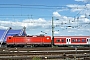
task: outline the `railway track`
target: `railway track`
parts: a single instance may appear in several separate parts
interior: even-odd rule
[[[82,57],[86,58],[84,57],[90,57],[90,48],[89,47],[83,48],[64,48],[66,47],[62,48],[64,47],[59,48],[61,47],[57,48],[51,48],[48,47],[44,48],[0,48],[0,59],[5,59],[3,60],[8,59],[12,59],[16,60],[14,59],[19,60],[17,59],[21,60],[19,59],[23,60],[22,59],[26,60],[36,58],[37,57],[41,59],[55,59],[53,58],[58,59],[62,58],[60,59],[71,58],[84,58]]]
[[[54,48],[48,47],[42,47],[30,48],[19,48],[15,47],[17,48],[0,48],[0,51],[5,50],[23,50],[27,51],[25,50],[29,51],[27,50],[31,51],[29,50],[34,51],[32,50],[36,51],[35,50],[37,51],[38,50],[44,50],[42,51],[47,50],[76,50],[74,49],[83,50],[90,50],[90,47],[76,47],[78,48],[70,47],[58,47]]]

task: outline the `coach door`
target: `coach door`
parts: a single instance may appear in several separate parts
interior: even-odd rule
[[[90,38],[87,38],[87,44],[90,44]]]
[[[67,39],[67,44],[70,45],[71,44],[70,40],[72,39],[68,38]]]
[[[90,44],[90,37],[88,40],[88,44]]]

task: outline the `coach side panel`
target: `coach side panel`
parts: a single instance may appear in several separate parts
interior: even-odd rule
[[[66,38],[59,37],[55,37],[54,40],[54,45],[66,45],[67,44],[66,39]]]

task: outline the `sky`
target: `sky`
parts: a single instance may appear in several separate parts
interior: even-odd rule
[[[7,28],[12,27],[12,29],[23,29],[21,28],[26,27],[26,33],[29,35],[41,35],[39,34],[50,35],[51,37],[52,33],[52,18],[53,16],[54,32],[54,36],[79,36],[77,35],[82,36],[90,36],[90,0],[0,0],[0,29],[9,29]]]

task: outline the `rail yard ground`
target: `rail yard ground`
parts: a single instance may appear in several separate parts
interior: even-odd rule
[[[34,48],[0,48],[0,60],[90,60],[90,47],[80,47],[76,48],[70,47],[52,47],[54,48],[50,47],[36,47]]]

